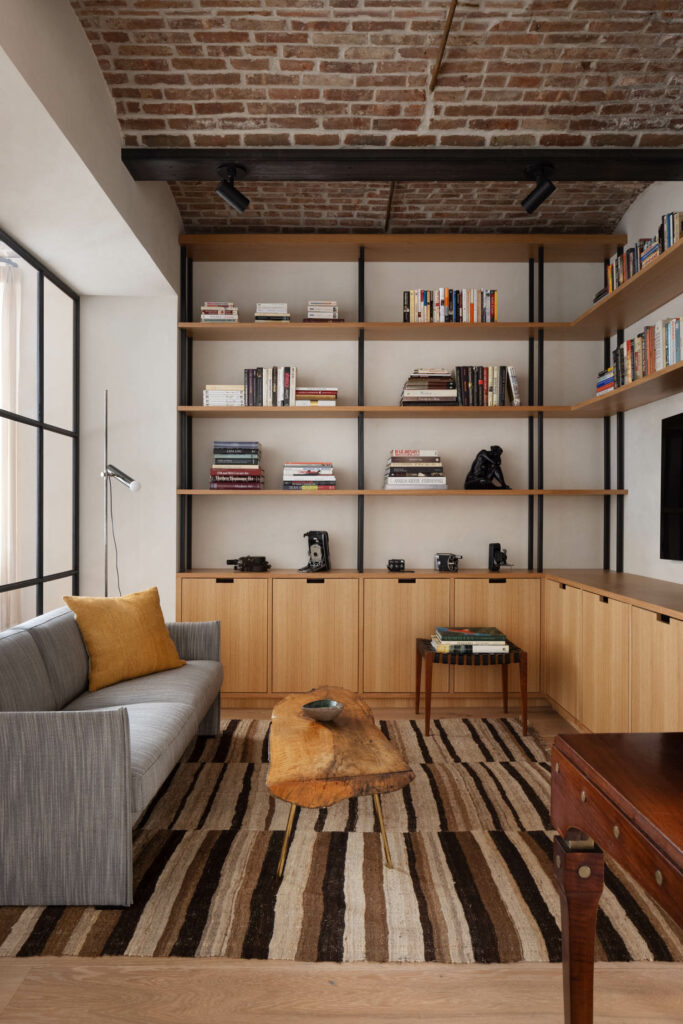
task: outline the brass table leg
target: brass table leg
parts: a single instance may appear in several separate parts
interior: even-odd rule
[[[387,839],[381,807],[379,796],[378,794],[373,794],[373,798],[376,812],[378,817],[384,850],[386,859],[387,866],[391,869],[393,865]]]
[[[277,876],[278,878],[282,877],[290,838],[297,805],[291,804],[283,845],[277,869]]]

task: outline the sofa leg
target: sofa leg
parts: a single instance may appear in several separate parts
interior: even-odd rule
[[[198,735],[203,736],[215,736],[219,734],[220,730],[220,695],[218,695],[211,707],[199,725]]]

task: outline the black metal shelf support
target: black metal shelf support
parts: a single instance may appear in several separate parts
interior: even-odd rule
[[[179,571],[189,571],[191,567],[189,537],[191,496],[183,494],[180,498],[179,513]],[[191,393],[189,387],[189,369],[190,351],[187,330],[181,329],[179,333],[179,405],[191,405]],[[185,413],[181,413],[179,427],[180,459],[180,487],[185,488],[191,487],[191,479],[188,475],[189,439],[189,423],[191,418]],[[179,300],[181,321],[186,322],[188,318],[188,291],[190,267],[185,246],[180,247],[180,295]]]
[[[365,360],[364,356],[365,334],[364,329],[359,329],[358,341],[357,390],[357,404],[362,407],[365,401],[364,392]],[[357,571],[362,572],[364,568],[364,495],[359,495],[357,499]],[[361,411],[357,418],[357,486],[359,490],[364,488],[364,415]],[[365,246],[360,246],[358,262],[358,321],[363,322],[365,318]]]
[[[528,400],[530,405],[534,405],[535,373],[535,340],[533,332],[530,332],[528,340]],[[531,494],[528,498],[528,527],[527,550],[527,566],[529,571],[533,571],[534,551],[534,498]],[[529,416],[528,421],[528,489],[532,490],[534,486],[534,416]],[[535,291],[534,284],[535,262],[531,257],[528,262],[528,319],[531,323],[534,319]]]
[[[611,495],[604,495],[603,500],[603,569],[609,572],[611,561],[611,516],[612,512],[611,501]],[[603,486],[607,490],[611,488],[611,424],[610,417],[603,417],[603,452],[604,474]],[[606,368],[610,365],[610,337],[604,337],[603,361]]]
[[[537,347],[537,405],[542,406],[544,402],[544,329],[539,329]],[[544,500],[543,495],[538,495],[537,502],[537,545],[536,568],[538,572],[543,572],[543,543],[544,537],[543,530]],[[537,487],[542,490],[544,486],[544,420],[543,413],[539,412],[537,416],[538,454]],[[544,247],[539,245],[538,256],[538,321],[543,323],[544,317]]]
[[[617,481],[616,485],[618,489],[625,489],[625,457],[624,434],[624,413],[619,411],[616,415],[616,471]],[[623,574],[624,568],[624,495],[616,495],[616,571]],[[621,328],[617,333],[617,346],[622,345],[624,338],[624,332]]]

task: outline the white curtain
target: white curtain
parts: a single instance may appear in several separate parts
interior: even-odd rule
[[[17,579],[20,522],[18,499],[18,468],[17,423],[0,416],[0,585]],[[20,348],[20,280],[18,268],[0,262],[0,408],[15,412],[19,411]],[[0,594],[0,629],[5,629],[22,620],[20,591],[10,591]]]

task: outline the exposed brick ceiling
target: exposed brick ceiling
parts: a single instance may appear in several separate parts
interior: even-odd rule
[[[266,147],[270,146],[487,147],[668,147],[682,145],[681,0],[459,0],[435,92],[429,93],[428,84],[448,8],[448,0],[232,0],[70,0],[92,44],[115,101],[124,145],[147,147]],[[643,186],[635,183],[562,184],[532,219],[517,206],[526,184],[403,184],[394,191],[390,230],[610,230]],[[389,185],[308,183],[303,196],[289,185],[249,182],[250,210],[239,218],[215,198],[209,182],[172,185],[187,230],[384,230]]]

